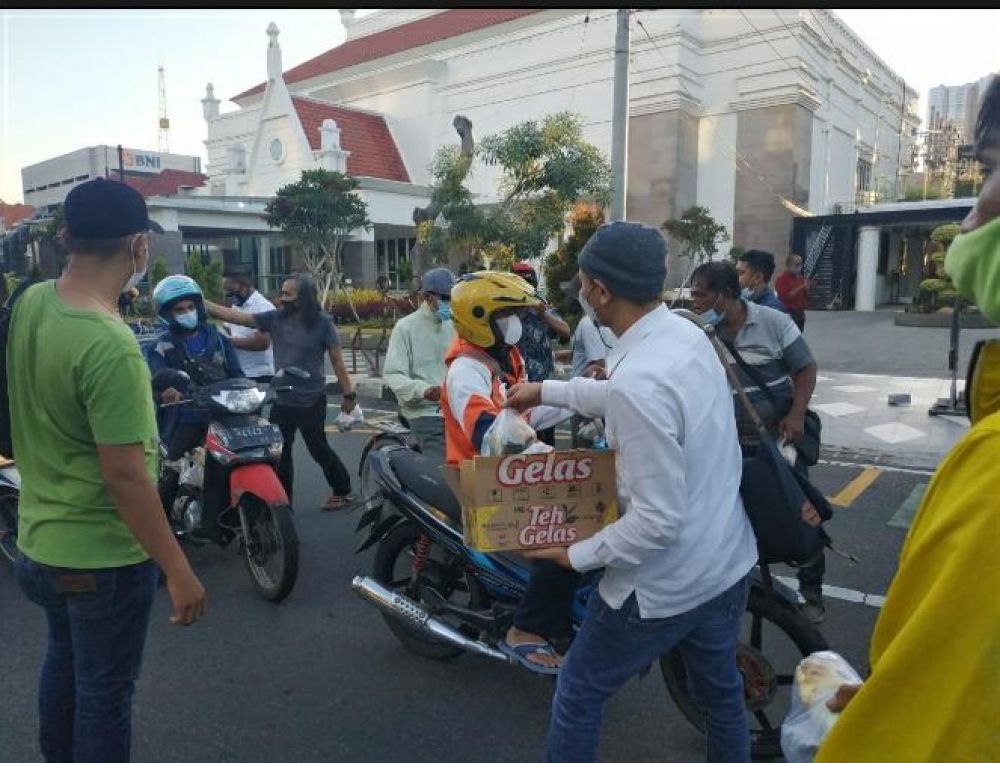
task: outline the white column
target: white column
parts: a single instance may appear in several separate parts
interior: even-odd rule
[[[859,229],[855,307],[855,311],[874,311],[876,303],[878,256],[879,252],[880,227],[875,226],[865,226]]]

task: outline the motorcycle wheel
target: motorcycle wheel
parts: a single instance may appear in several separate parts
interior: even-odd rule
[[[464,571],[453,556],[432,541],[427,554],[427,562],[418,579],[413,578],[413,564],[422,534],[421,528],[412,522],[406,521],[395,526],[378,545],[374,561],[373,577],[381,584],[420,604],[420,586],[431,586],[447,601],[472,609],[484,607],[485,596],[477,584]],[[382,614],[391,630],[407,649],[421,656],[432,659],[450,659],[462,654],[462,650],[452,645],[426,635],[417,629],[388,614]],[[472,629],[453,618],[438,616],[445,622],[472,637],[479,637]]]
[[[11,490],[2,490],[0,494],[0,554],[8,564],[14,565],[18,552],[16,546],[18,515],[18,492]]]
[[[269,505],[256,497],[244,496],[238,509],[244,520],[249,536],[243,538],[243,552],[248,571],[257,590],[264,598],[274,602],[279,602],[288,596],[296,582],[299,565],[299,543],[289,507],[284,505]]]
[[[758,760],[782,757],[780,742],[781,724],[790,707],[790,696],[795,669],[802,658],[814,652],[828,649],[828,644],[820,631],[801,617],[791,604],[783,601],[777,593],[770,602],[762,589],[751,588],[740,641],[737,647],[737,664],[744,681],[744,692],[750,728],[752,758]],[[679,651],[675,649],[660,659],[661,672],[670,695],[684,716],[700,731],[705,731],[705,717],[690,693],[685,665]]]

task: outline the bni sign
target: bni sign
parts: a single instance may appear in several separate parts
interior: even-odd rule
[[[135,151],[128,149],[123,149],[123,164],[126,169],[142,172],[160,172],[162,168],[160,155],[153,153],[148,153]]]

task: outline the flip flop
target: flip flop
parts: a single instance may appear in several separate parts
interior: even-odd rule
[[[352,509],[356,507],[358,500],[357,496],[351,494],[344,496],[332,496],[322,507],[322,511],[342,511],[348,509]]]
[[[535,654],[559,657],[552,645],[546,642],[532,642],[517,644],[510,644],[505,638],[498,643],[499,650],[507,655],[515,662],[533,672],[546,675],[558,675],[561,667],[543,665],[529,660],[528,655]]]

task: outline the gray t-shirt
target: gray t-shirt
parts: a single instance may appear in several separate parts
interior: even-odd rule
[[[747,392],[749,399],[769,430],[773,431],[790,410],[794,393],[791,375],[815,362],[810,349],[793,321],[786,313],[744,300],[743,304],[747,309],[746,322],[735,338],[720,327],[720,338],[733,344],[743,360],[764,379],[775,400],[774,404],[751,377],[747,374],[730,358],[731,366]],[[756,444],[758,437],[754,425],[734,391],[734,400],[739,437],[743,444]]]
[[[309,407],[325,396],[325,355],[329,349],[340,345],[339,337],[330,316],[322,314],[309,327],[304,324],[301,314],[287,315],[282,310],[273,310],[253,315],[261,331],[270,333],[272,341],[275,371],[292,366],[300,368],[310,374],[310,379],[304,380],[286,376],[282,384],[290,384],[294,389],[278,391],[277,403],[293,407]]]

